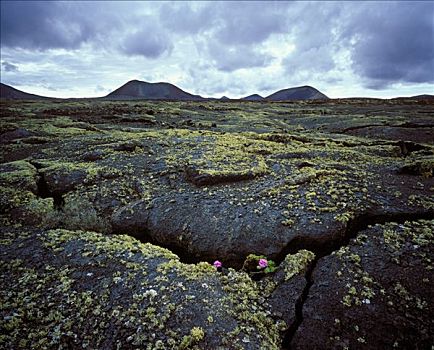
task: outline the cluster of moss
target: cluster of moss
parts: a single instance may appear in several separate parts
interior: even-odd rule
[[[418,220],[420,221],[406,222],[403,226],[396,223],[388,223],[384,225],[383,232],[383,239],[388,248],[395,252],[393,259],[396,263],[400,264],[399,256],[399,252],[404,249],[406,244],[410,244],[415,248],[414,255],[416,259],[421,259],[428,270],[433,270],[433,265],[432,257],[424,251],[418,248],[428,248],[432,245],[434,236],[433,221],[425,220]]]
[[[345,313],[356,312],[351,308],[370,308],[369,304],[374,304],[392,315],[401,314],[406,318],[410,318],[414,315],[427,310],[430,301],[416,293],[425,291],[430,281],[429,276],[432,270],[432,260],[429,252],[432,248],[434,220],[419,220],[401,224],[390,222],[383,225],[378,224],[363,233],[359,234],[349,245],[341,248],[332,254],[338,257],[339,261],[336,277],[340,284],[346,286],[340,293],[342,305],[350,310]],[[420,282],[409,280],[409,276],[393,276],[383,275],[375,270],[375,266],[371,266],[373,259],[359,252],[366,250],[375,256],[381,251],[387,264],[393,264],[397,266],[415,264],[421,265],[423,272],[416,277],[410,278],[418,278]],[[357,334],[363,335],[365,342],[369,337],[369,330],[364,328],[359,324],[356,329]],[[341,327],[341,320],[338,319],[335,327]],[[420,291],[414,290],[417,284]],[[340,341],[340,339],[331,338],[331,340]],[[346,333],[352,333],[347,328]],[[410,269],[417,266],[410,265]]]
[[[281,321],[271,318],[270,312],[262,302],[263,296],[257,284],[246,273],[230,270],[228,274],[220,274],[208,263],[184,264],[168,250],[149,244],[143,244],[128,236],[116,236],[108,237],[97,233],[59,229],[25,234],[25,240],[11,230],[10,239],[1,243],[1,282],[4,287],[0,293],[3,301],[0,312],[3,316],[1,346],[13,348],[79,346],[94,348],[104,347],[110,329],[115,325],[117,332],[110,337],[112,344],[121,348],[130,344],[151,349],[168,348],[205,348],[207,343],[242,348],[247,339],[265,349],[278,348],[280,343],[280,331],[287,326]],[[21,249],[39,254],[43,252],[45,261],[43,266],[35,267],[25,258],[15,258],[17,245]],[[182,317],[184,310],[195,310],[206,313],[206,319],[185,319],[182,325],[172,323],[171,319]]]
[[[434,171],[434,156],[425,156],[407,161],[405,165],[401,169],[402,172],[416,175],[420,175],[427,178],[433,177]]]
[[[347,109],[304,103],[241,103],[133,101],[122,103],[103,101],[58,102],[37,101],[29,103],[0,105],[5,114],[0,126],[5,133],[22,127],[34,136],[14,140],[3,149],[18,159],[28,152],[34,158],[2,164],[0,176],[0,194],[3,210],[2,223],[11,227],[26,223],[43,228],[64,228],[59,230],[43,231],[37,237],[36,232],[4,233],[1,243],[7,253],[2,255],[3,304],[1,311],[4,319],[0,343],[9,348],[50,347],[81,345],[85,347],[105,347],[107,340],[115,347],[182,348],[210,348],[218,344],[224,347],[243,348],[252,342],[267,350],[280,347],[281,332],[289,326],[271,316],[265,301],[277,285],[268,277],[259,283],[252,281],[248,274],[230,269],[228,274],[218,274],[209,263],[185,264],[167,250],[138,242],[126,236],[105,237],[88,231],[111,232],[110,217],[114,210],[137,200],[145,200],[152,207],[152,199],[168,193],[204,194],[210,198],[217,197],[234,207],[246,206],[257,216],[265,215],[271,208],[280,212],[279,222],[295,232],[307,218],[311,225],[324,226],[324,220],[330,217],[344,225],[365,208],[383,206],[392,197],[379,184],[383,176],[390,177],[396,169],[419,176],[418,192],[405,195],[395,190],[393,196],[409,206],[432,209],[434,201],[424,184],[432,174],[432,157],[416,153],[403,161],[401,151],[395,142],[375,141],[329,133],[325,130],[375,123],[384,124],[391,118],[382,116],[348,115]],[[396,284],[389,290],[363,269],[364,257],[347,247],[336,253],[342,260],[343,268],[337,272],[339,278],[347,278],[341,303],[346,307],[362,307],[381,296],[392,302],[397,295],[407,305],[425,309],[428,301],[412,295],[404,284]],[[383,239],[395,263],[400,264],[400,251],[408,245],[426,247],[433,238],[428,222],[388,225],[384,227]],[[312,252],[302,250],[296,254],[287,256],[279,268],[284,270],[286,281],[303,272],[315,257]],[[64,203],[61,208],[55,207],[53,198],[40,198],[37,183],[42,174],[53,192],[60,181],[72,182],[62,195]],[[210,182],[208,186],[200,188],[186,181],[185,170],[191,168],[201,175],[220,180],[244,181],[222,186],[220,181]],[[48,251],[44,268],[22,258],[16,252],[35,249],[41,244]],[[416,251],[414,257],[423,261],[428,272],[433,268],[431,258],[426,250]],[[173,319],[186,317],[185,309],[198,316],[196,321],[187,318],[185,326],[174,325]],[[312,130],[312,124],[325,126],[324,130]],[[403,123],[407,117],[401,116],[392,123]],[[69,176],[81,173],[76,182]],[[362,245],[367,242],[359,235],[358,242]],[[114,328],[119,331],[114,335],[108,331]],[[25,238],[36,245],[30,248]],[[88,277],[94,282],[93,286],[86,282]],[[251,258],[254,263],[262,256]]]
[[[315,258],[315,254],[313,252],[306,250],[301,250],[295,254],[288,254],[285,258],[283,263],[285,275],[285,279],[286,281],[290,280],[293,276],[298,275],[306,271],[309,265],[309,264],[313,262]]]
[[[264,154],[269,154],[270,145],[249,139],[243,136],[229,134],[223,135],[216,136],[214,142],[211,139],[212,147],[204,152],[199,159],[191,161],[195,166],[199,168],[199,173],[204,173],[217,176],[228,174],[239,175],[250,174],[254,176],[264,175],[270,171],[265,161]]]

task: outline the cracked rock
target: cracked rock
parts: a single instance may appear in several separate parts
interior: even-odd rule
[[[429,349],[433,343],[434,325],[434,298],[432,261],[433,253],[433,220],[421,220],[400,224],[392,222],[381,225],[376,225],[359,233],[356,239],[332,254],[319,260],[312,276],[313,283],[303,307],[303,321],[292,340],[291,349],[321,348],[334,349],[377,349],[381,348],[420,349]]]

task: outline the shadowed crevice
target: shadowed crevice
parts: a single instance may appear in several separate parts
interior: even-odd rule
[[[53,198],[53,200],[54,208],[61,211],[65,203],[63,198],[61,194],[57,193],[54,193],[49,190],[48,185],[43,174],[39,172],[39,176],[37,182],[37,195],[42,198]]]
[[[295,320],[290,326],[283,336],[282,345],[282,350],[287,350],[291,349],[291,343],[294,336],[303,321],[303,308],[304,304],[307,299],[310,289],[313,284],[312,274],[317,264],[318,260],[317,257],[313,262],[309,264],[307,269],[305,273],[306,284],[301,295],[300,296],[295,305]]]
[[[346,227],[344,235],[341,240],[333,242],[330,246],[309,246],[300,241],[294,246],[288,245],[281,256],[293,253],[301,249],[307,249],[315,252],[315,259],[308,267],[305,274],[306,281],[306,285],[300,297],[297,301],[295,307],[295,311],[296,319],[284,334],[282,344],[282,349],[290,350],[293,338],[303,321],[303,307],[309,295],[310,289],[314,283],[313,276],[312,276],[319,259],[325,256],[329,255],[343,247],[348,245],[351,239],[355,238],[360,232],[368,228],[368,226],[379,224],[384,224],[388,222],[403,223],[407,221],[428,220],[434,219],[434,210],[428,210],[423,212],[403,213],[385,213],[379,214],[369,213],[365,213],[358,216],[349,221]]]

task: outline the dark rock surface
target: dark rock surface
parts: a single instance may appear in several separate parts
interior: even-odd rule
[[[431,293],[432,223],[434,216],[434,141],[429,134],[433,124],[433,103],[404,100],[365,100],[283,102],[159,101],[75,101],[0,102],[2,143],[0,171],[0,239],[2,300],[8,300],[1,310],[3,348],[59,347],[78,348],[85,344],[92,348],[134,348],[146,343],[158,348],[245,348],[249,349],[304,348],[394,348],[424,348],[433,341]],[[251,253],[271,261],[267,272],[243,263]],[[224,263],[220,274],[211,265],[215,259]],[[155,305],[150,303],[155,290],[161,297]],[[146,302],[133,294],[146,294]],[[105,310],[96,316],[89,310]],[[151,316],[164,321],[154,323]],[[400,307],[390,308],[389,301]]]
[[[295,296],[307,284],[302,275],[313,254],[306,251],[296,255],[289,255],[274,278],[258,282],[252,281],[245,272],[237,272],[231,269],[221,273],[208,263],[189,265],[181,263],[176,255],[165,249],[147,244],[143,244],[128,236],[109,237],[90,232],[59,230],[35,230],[27,227],[2,229],[2,242],[0,246],[2,315],[0,344],[2,348],[33,348],[43,346],[51,348],[69,347],[75,350],[84,346],[96,349],[131,349],[139,347],[190,349],[240,348],[251,349],[275,349],[281,346],[281,335],[294,320]],[[280,290],[283,286],[292,292],[284,294]],[[274,281],[285,280],[279,289]]]
[[[434,276],[432,263],[434,238],[433,234],[434,220],[407,222],[403,224],[389,223],[372,227],[359,233],[356,239],[351,241],[349,245],[319,260],[312,276],[313,283],[303,307],[303,320],[293,340],[291,348],[296,349],[316,348],[339,349],[345,348],[356,349],[396,348],[403,349],[431,349],[434,330],[434,307],[432,303],[434,296],[433,282]]]

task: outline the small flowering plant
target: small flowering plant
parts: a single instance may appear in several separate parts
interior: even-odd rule
[[[215,260],[217,261],[214,261],[213,266],[215,267],[218,272],[222,272],[222,262],[218,261],[220,260]]]
[[[260,260],[259,258],[258,267],[260,269],[262,269],[267,267],[268,265],[268,261],[266,259],[262,258]]]
[[[263,271],[266,273],[270,273],[274,272],[277,268],[275,265],[274,261],[270,260],[267,261],[267,266],[265,267]]]
[[[275,263],[271,260],[267,259],[265,256],[261,255],[249,254],[251,255],[248,255],[243,265],[242,271],[243,270],[247,272],[255,274],[258,273],[271,273],[275,271],[276,269]]]

